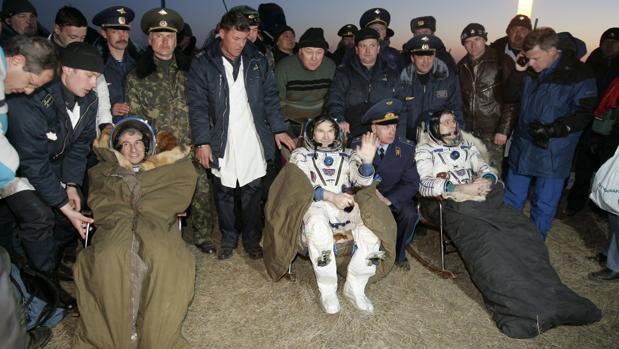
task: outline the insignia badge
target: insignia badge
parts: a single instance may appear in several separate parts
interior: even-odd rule
[[[46,136],[48,140],[56,141],[57,140],[57,136],[56,133],[50,131],[46,133]]]
[[[126,24],[126,20],[125,17],[119,17],[118,19],[118,23],[120,24],[124,24],[122,25]]]
[[[393,102],[392,100],[388,100],[387,102],[386,100],[386,105],[390,106],[394,103]]]
[[[415,97],[413,96],[406,96],[405,99],[405,101],[411,101],[415,99]]]
[[[430,48],[428,44],[424,44],[421,46],[421,50],[429,50]]]
[[[450,154],[450,158],[454,160],[456,160],[460,157],[460,153],[457,151],[452,151]]]
[[[123,15],[127,13],[126,12],[125,9],[121,7],[122,8],[120,8],[116,10],[119,14]]]
[[[441,173],[437,173],[436,178],[447,179],[449,178],[449,174],[446,172],[439,172]]]
[[[448,96],[448,91],[446,90],[440,90],[436,91],[436,97],[439,98],[447,98]]]
[[[42,100],[43,105],[45,108],[49,108],[52,104],[53,102],[53,98],[51,94],[47,94]]]
[[[335,160],[331,157],[327,155],[324,160],[324,164],[327,166],[329,166],[333,165],[334,161]]]
[[[377,9],[375,9],[374,13],[378,15],[379,13],[380,15],[380,11],[377,7]]]
[[[167,13],[164,9],[160,9],[162,10],[158,11],[159,14],[163,16],[163,15],[167,15]]]
[[[401,155],[401,148],[399,147],[395,147],[395,153],[396,157],[400,157]]]
[[[429,41],[429,37],[427,36],[422,37],[420,40],[425,41]]]
[[[418,26],[422,26],[426,23],[422,20],[420,20],[416,23],[418,23]]]
[[[523,21],[521,20],[524,20],[524,16],[520,16],[519,19],[519,20]]]
[[[475,30],[473,29],[471,29],[470,34],[474,34],[475,32]]]
[[[335,171],[336,173],[335,169],[326,168],[322,169],[322,171],[326,176],[333,177],[331,176],[335,175]]]
[[[167,21],[163,20],[159,22],[159,26],[162,27],[166,27],[168,26]]]

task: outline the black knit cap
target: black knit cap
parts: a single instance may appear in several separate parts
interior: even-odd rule
[[[514,27],[518,26],[527,28],[528,30],[532,30],[532,26],[530,18],[524,15],[519,14],[512,18],[512,19],[509,23],[507,28],[506,31],[507,33],[513,27]]]
[[[464,45],[465,40],[471,37],[479,36],[487,40],[487,33],[482,25],[478,23],[469,23],[463,30],[460,37],[462,45],[463,44]]]
[[[379,40],[380,38],[380,34],[375,30],[371,28],[367,27],[361,29],[356,33],[355,38],[355,45],[357,45],[360,41],[368,39],[374,39]]]
[[[34,6],[27,0],[4,0],[2,6],[2,18],[8,18],[16,14],[21,13],[32,13],[36,16],[38,16],[37,12]]]
[[[602,35],[600,39],[600,42],[607,39],[611,39],[614,40],[619,41],[619,27],[614,27],[606,30]]]
[[[295,31],[291,27],[287,25],[283,25],[276,28],[273,36],[273,40],[276,44],[278,39],[283,33],[285,33],[286,31],[290,31],[295,35],[296,35]]]
[[[321,49],[327,50],[329,46],[324,37],[324,32],[322,28],[309,28],[306,32],[302,34],[298,43],[298,48],[300,49],[306,47],[323,48]]]
[[[100,73],[103,73],[104,67],[103,59],[96,48],[85,42],[73,42],[66,46],[61,52],[60,57],[60,61],[62,65],[67,67],[89,71]]]

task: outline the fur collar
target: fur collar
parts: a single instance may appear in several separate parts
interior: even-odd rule
[[[192,147],[185,145],[178,145],[171,149],[156,154],[140,164],[140,172],[149,171],[159,167],[172,164],[187,157],[190,153]],[[133,171],[133,166],[126,157],[114,149],[109,148],[109,134],[104,132],[94,142],[93,147],[97,153],[102,155],[99,157],[106,157],[102,153],[106,151],[114,156],[119,165],[120,166],[130,171]]]
[[[157,71],[157,66],[154,59],[154,54],[151,47],[148,47],[142,56],[137,60],[135,71],[136,75],[139,79],[143,79],[147,77]],[[188,72],[191,62],[191,58],[182,53],[178,47],[174,53],[175,60],[179,70],[183,71]]]
[[[445,63],[437,57],[435,57],[434,64],[430,73],[433,80],[443,80],[448,78],[450,73],[447,64]],[[416,76],[416,70],[415,65],[416,64],[412,63],[405,67],[402,71],[400,75],[400,79],[410,85],[413,81]]]

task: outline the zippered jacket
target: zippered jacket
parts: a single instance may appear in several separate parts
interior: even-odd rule
[[[16,149],[20,159],[20,166],[18,170],[18,176],[27,178],[41,197],[48,205],[60,208],[69,201],[62,183],[82,184],[86,169],[86,159],[96,135],[96,115],[98,107],[98,98],[93,90],[85,96],[77,99],[80,109],[80,118],[73,128],[62,94],[62,82],[57,78],[31,95],[20,94],[12,95],[8,98],[10,127],[6,136]]]

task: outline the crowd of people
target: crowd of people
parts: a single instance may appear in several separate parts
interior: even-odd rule
[[[137,14],[124,5],[103,9],[89,21],[77,7],[65,6],[58,10],[50,33],[38,21],[37,9],[27,0],[3,0],[2,7],[0,74],[3,82],[0,97],[0,252],[0,298],[8,325],[0,330],[16,347],[43,347],[51,335],[49,328],[19,326],[20,302],[6,292],[6,253],[17,268],[34,270],[53,284],[62,308],[80,313],[74,347],[121,348],[188,347],[180,328],[194,293],[195,263],[188,244],[223,261],[233,257],[240,239],[248,258],[264,260],[268,274],[276,281],[288,271],[300,242],[306,247],[316,278],[322,308],[330,315],[341,311],[337,293],[338,240],[347,234],[354,242],[343,293],[358,310],[372,314],[375,308],[365,293],[366,284],[385,275],[393,267],[410,270],[405,247],[412,242],[419,218],[416,203],[422,197],[439,197],[446,201],[446,224],[499,330],[514,338],[532,337],[561,324],[591,324],[602,317],[596,306],[561,283],[548,258],[545,244],[571,172],[577,183],[570,192],[565,215],[573,215],[586,206],[591,178],[598,167],[614,154],[618,144],[619,28],[610,28],[601,35],[600,44],[583,63],[586,47],[576,36],[547,27],[533,28],[529,17],[518,14],[507,23],[505,36],[491,43],[482,23],[467,23],[459,38],[467,54],[457,63],[436,33],[437,22],[431,15],[411,19],[411,37],[400,50],[390,46],[390,12],[380,7],[362,12],[358,25],[346,24],[338,31],[341,41],[331,53],[322,28],[310,27],[298,38],[280,5],[238,6],[226,12],[201,47],[181,14],[170,8],[154,8],[141,15],[140,28],[148,37],[148,47],[135,47],[128,34]],[[609,213],[609,248],[595,257],[605,268],[588,276],[595,282],[618,282],[617,216]],[[64,289],[60,281],[75,281],[75,297]],[[498,212],[510,222],[483,224]],[[522,212],[533,184],[530,218]],[[495,240],[500,236],[523,249],[508,248]],[[553,289],[552,296],[536,297],[538,288]],[[176,221],[181,215],[184,223],[179,235]],[[511,295],[513,304],[499,295]]]

